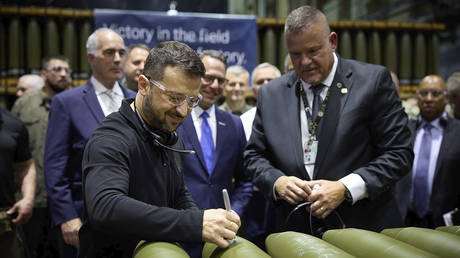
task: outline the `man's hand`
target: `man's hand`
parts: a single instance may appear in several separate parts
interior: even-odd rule
[[[222,248],[225,248],[229,246],[228,240],[234,239],[239,228],[241,224],[239,216],[235,212],[231,211],[227,211],[222,209],[210,209],[204,211],[203,220],[203,226],[202,237],[203,241],[213,243],[217,245]]]
[[[77,218],[70,220],[62,224],[61,225],[61,230],[64,241],[66,244],[79,248],[79,241],[78,232],[82,225],[80,218]]]
[[[20,185],[22,195],[22,199],[15,203],[12,208],[7,211],[7,215],[11,216],[17,212],[17,216],[11,220],[15,224],[24,224],[32,217],[35,196],[36,178],[36,172],[33,160],[30,159],[22,162],[18,162],[14,164],[15,170],[15,174]]]
[[[281,176],[276,180],[275,185],[275,190],[278,196],[290,203],[291,205],[295,205],[299,203],[307,200],[311,192],[311,188],[307,182],[298,178],[294,176]]]
[[[16,218],[13,218],[12,221],[15,224],[24,224],[31,218],[33,211],[34,200],[32,200],[24,198],[14,204],[14,206],[7,211],[7,214],[11,216],[12,215],[17,212],[17,214]]]
[[[344,201],[345,186],[342,182],[338,181],[319,180],[309,181],[308,184],[312,189],[316,185],[320,186],[313,190],[308,199],[312,204],[310,207],[311,213],[316,217],[323,219],[326,217]]]

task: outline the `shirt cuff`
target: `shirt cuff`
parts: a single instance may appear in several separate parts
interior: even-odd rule
[[[357,174],[352,173],[340,179],[339,181],[343,183],[348,190],[349,190],[352,197],[352,204],[356,203],[358,201],[367,197],[368,196],[366,186],[364,181],[361,176]]]
[[[280,179],[278,178],[273,185],[272,191],[273,193],[273,199],[274,201],[278,201],[279,200],[279,196],[278,198],[275,188],[276,182],[277,181]]]

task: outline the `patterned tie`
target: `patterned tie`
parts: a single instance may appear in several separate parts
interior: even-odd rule
[[[205,110],[200,116],[202,117],[201,136],[201,142],[200,142],[205,161],[206,165],[209,175],[211,175],[212,171],[213,163],[214,149],[214,145],[211,128],[210,127],[208,123],[207,119],[209,115]]]
[[[111,90],[108,90],[104,92],[107,94],[108,98],[108,108],[110,112],[110,113],[118,111],[119,107],[119,106],[116,100],[117,100],[116,97],[115,93]]]
[[[423,218],[428,211],[429,203],[429,196],[428,175],[429,171],[430,159],[432,140],[432,136],[431,132],[432,126],[431,124],[425,123],[424,127],[424,133],[422,139],[417,161],[417,167],[415,173],[413,188],[413,202],[415,210],[419,218]]]
[[[318,84],[320,85],[312,86],[310,88],[313,92],[314,95],[312,107],[312,121],[315,121],[317,115],[321,107],[322,102],[321,95],[320,97],[321,92],[324,87],[324,85],[322,84]]]

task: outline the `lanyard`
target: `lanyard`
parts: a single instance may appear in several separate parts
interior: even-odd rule
[[[327,105],[330,94],[330,86],[328,90],[325,98],[321,105],[321,107],[316,117],[315,121],[312,121],[312,118],[310,114],[310,109],[306,95],[305,91],[302,85],[302,83],[298,83],[298,87],[299,93],[302,98],[304,106],[304,108],[307,114],[307,117],[308,129],[310,133],[308,144],[310,146],[316,133],[317,128],[321,119],[324,115],[326,110]]]

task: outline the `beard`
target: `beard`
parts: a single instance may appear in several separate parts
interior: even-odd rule
[[[56,83],[52,83],[51,81],[47,80],[46,83],[55,93],[59,93],[65,90],[71,86],[71,83],[67,81],[59,81]]]
[[[160,116],[153,108],[153,93],[148,90],[147,95],[142,104],[142,112],[145,116],[144,119],[154,128],[164,132],[170,132],[170,130],[166,124],[166,121],[158,118]]]

